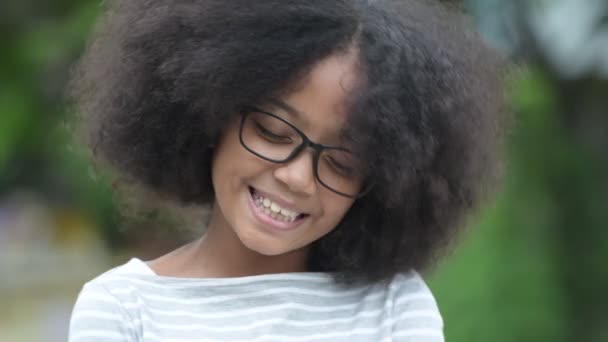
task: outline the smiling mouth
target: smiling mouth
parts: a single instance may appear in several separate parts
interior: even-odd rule
[[[285,229],[294,227],[299,224],[302,220],[311,215],[304,213],[300,213],[284,207],[261,194],[252,187],[249,187],[253,207],[256,216],[266,223],[269,223],[278,228]]]

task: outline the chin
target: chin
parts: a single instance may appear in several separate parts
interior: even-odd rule
[[[237,228],[235,232],[242,245],[247,249],[261,255],[268,256],[277,256],[289,252],[291,249],[276,237],[272,237],[265,232],[260,230],[254,226],[250,226],[243,222],[241,229]]]
[[[245,247],[254,252],[261,255],[270,257],[283,255],[292,251],[293,250],[285,246],[276,245],[276,243],[269,243],[261,241],[249,241],[241,238],[241,241]]]

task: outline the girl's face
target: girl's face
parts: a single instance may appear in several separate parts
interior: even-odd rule
[[[274,256],[303,249],[335,228],[352,205],[355,200],[333,192],[318,182],[313,169],[313,149],[307,148],[288,163],[275,163],[262,159],[249,151],[240,143],[239,132],[241,121],[241,117],[230,124],[217,145],[212,166],[212,179],[216,197],[210,228],[230,229],[244,247],[263,255]],[[354,54],[332,56],[318,63],[290,95],[264,103],[253,104],[259,109],[273,114],[287,121],[304,133],[313,142],[334,146],[342,146],[339,133],[347,117],[344,106],[346,97],[356,82]],[[264,127],[255,126],[261,121],[252,120],[250,133],[262,134],[280,149],[289,147],[298,136],[284,130],[287,126],[275,126],[280,121],[264,122]],[[245,143],[253,144],[244,130]],[[279,133],[281,137],[270,135],[269,134]],[[275,132],[268,132],[269,128]]]

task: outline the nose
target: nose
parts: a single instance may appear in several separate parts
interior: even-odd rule
[[[309,149],[304,149],[295,159],[283,164],[278,164],[278,167],[274,171],[274,177],[287,186],[290,191],[308,196],[313,194],[316,190],[316,184],[313,167],[314,152]]]

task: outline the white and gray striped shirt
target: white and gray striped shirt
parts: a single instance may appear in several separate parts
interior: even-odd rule
[[[335,283],[329,273],[285,273],[233,278],[199,279],[157,276],[142,260],[132,259],[127,263],[105,273],[85,284],[76,302],[70,324],[69,342],[125,341],[210,342],[222,341],[245,342],[347,341],[352,342],[410,341],[443,342],[443,323],[434,298],[419,274],[415,272],[397,275],[390,282],[346,288]]]

